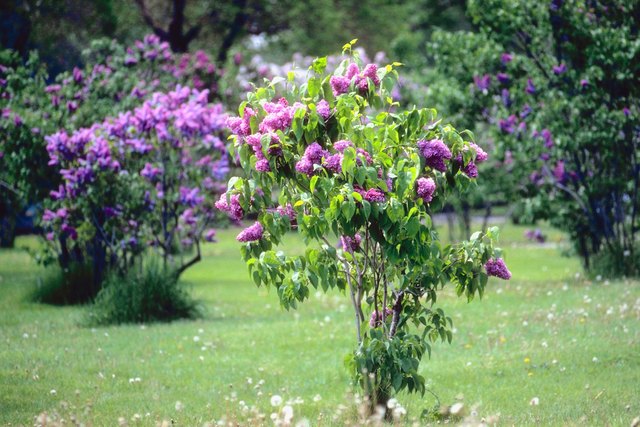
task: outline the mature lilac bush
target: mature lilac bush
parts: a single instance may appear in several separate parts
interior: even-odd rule
[[[57,256],[68,256],[63,251],[69,251],[78,261],[91,260],[98,281],[109,269],[124,274],[137,263],[150,247],[161,253],[165,270],[169,268],[179,274],[200,259],[200,242],[215,238],[212,226],[214,218],[213,202],[220,193],[220,182],[229,170],[224,143],[221,139],[226,118],[221,105],[208,104],[208,92],[179,86],[169,93],[155,93],[139,107],[72,133],[63,130],[46,138],[50,164],[60,175],[62,184],[51,193],[53,201],[44,212],[43,221],[49,243]],[[185,259],[192,247],[196,254]]]
[[[636,2],[615,1],[611,2],[573,0],[530,3],[518,0],[493,0],[489,2],[469,2],[469,14],[480,30],[479,34],[436,35],[431,46],[440,75],[446,74],[452,78],[446,81],[435,78],[431,86],[435,98],[439,98],[446,111],[455,114],[492,144],[487,146],[500,167],[491,170],[493,188],[502,188],[504,198],[524,201],[523,214],[529,219],[549,219],[551,223],[568,232],[587,269],[607,274],[638,275],[639,269],[637,242],[640,172],[638,161],[640,129],[637,123],[640,109],[637,77],[640,72],[640,54],[638,39],[640,5]]]
[[[232,178],[216,207],[231,214],[234,220],[257,214],[257,220],[237,236],[250,272],[255,284],[275,287],[283,307],[290,309],[307,299],[311,288],[344,290],[354,310],[356,349],[348,358],[347,367],[373,404],[385,404],[391,393],[400,391],[425,392],[424,378],[417,371],[424,353],[430,352],[430,340],[451,340],[451,319],[435,306],[438,293],[448,281],[453,283],[459,296],[465,294],[469,300],[483,293],[489,275],[509,276],[494,242],[498,229],[475,233],[469,241],[443,246],[431,221],[431,211],[442,205],[447,194],[473,186],[476,174],[474,164],[485,160],[487,155],[472,142],[470,132],[460,133],[437,117],[434,109],[401,110],[388,93],[397,80],[396,64],[380,68],[373,64],[361,64],[356,55],[342,61],[332,73],[326,73],[326,58],[315,59],[303,84],[296,85],[293,78],[273,80],[268,86],[249,93],[239,109],[240,115],[227,121],[235,136],[233,146],[246,176]],[[304,237],[308,247],[303,255],[289,255],[275,249],[289,230],[296,230]]]
[[[199,51],[193,54],[175,55],[156,36],[150,35],[126,48],[114,41],[96,40],[84,54],[85,66],[57,75],[52,84],[36,53],[32,53],[28,61],[23,64],[17,54],[7,51],[0,53],[0,107],[2,111],[0,118],[0,207],[0,215],[11,219],[24,203],[42,203],[60,183],[60,177],[48,163],[45,137],[62,129],[70,131],[90,126],[122,111],[126,111],[142,104],[154,92],[171,90],[179,83],[188,85],[200,90],[208,89],[210,100],[218,96],[215,87],[219,72],[205,53]]]

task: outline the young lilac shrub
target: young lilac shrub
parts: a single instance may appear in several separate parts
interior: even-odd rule
[[[214,201],[224,189],[223,181],[229,169],[222,131],[227,120],[221,105],[208,103],[208,92],[178,86],[173,92],[154,94],[138,108],[72,133],[61,131],[46,138],[50,163],[61,175],[62,183],[52,194],[51,209],[45,210],[43,221],[50,247],[57,253],[61,253],[60,241],[79,258],[93,262],[95,275],[101,280],[108,270],[123,275],[141,260],[149,248],[155,248],[162,258],[165,271],[168,267],[178,275],[200,259],[200,245],[203,240],[213,241],[216,232],[211,228],[215,217]],[[193,248],[195,255],[185,258]]]
[[[282,306],[288,310],[309,297],[310,288],[344,291],[354,310],[356,349],[347,359],[347,367],[366,395],[373,410],[401,390],[425,393],[425,380],[419,373],[419,362],[435,340],[451,341],[451,319],[435,306],[438,293],[449,281],[470,300],[484,292],[489,275],[510,276],[494,243],[499,231],[495,228],[473,234],[469,241],[443,246],[431,221],[431,211],[441,206],[447,194],[468,188],[477,174],[475,163],[486,159],[486,153],[473,143],[471,132],[459,132],[436,117],[436,110],[414,108],[403,112],[388,94],[398,76],[395,63],[382,68],[360,64],[356,54],[341,62],[333,73],[326,73],[326,58],[315,59],[305,83],[297,86],[292,79],[277,79],[251,93],[239,108],[240,115],[227,121],[234,134],[233,148],[245,173],[243,177],[232,177],[216,206],[236,219],[255,214],[259,220],[238,235],[250,274],[257,285],[275,286]],[[289,255],[275,249],[292,229],[302,235],[308,247],[303,255]],[[353,42],[346,45],[343,53],[350,52]]]

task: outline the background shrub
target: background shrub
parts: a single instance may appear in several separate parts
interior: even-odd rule
[[[87,263],[71,263],[68,267],[63,269],[56,265],[49,266],[42,278],[38,280],[38,285],[30,296],[31,301],[57,305],[68,305],[89,303],[95,298],[99,290],[94,284],[92,266]]]
[[[102,324],[143,323],[162,321],[169,321],[186,318],[196,318],[200,313],[196,302],[192,299],[174,271],[164,269],[159,262],[152,260],[144,265],[140,270],[131,270],[124,276],[113,274],[108,276],[102,289],[97,296],[92,313],[91,323]]]

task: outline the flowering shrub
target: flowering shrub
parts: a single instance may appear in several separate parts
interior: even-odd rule
[[[508,269],[498,260],[500,251],[492,246],[498,229],[475,233],[470,240],[453,245],[442,245],[431,222],[430,209],[439,207],[448,193],[469,187],[474,181],[473,165],[487,157],[471,140],[470,132],[459,132],[436,117],[436,110],[422,109],[388,112],[398,104],[388,95],[397,77],[396,63],[379,69],[370,63],[363,67],[356,55],[341,62],[333,73],[326,73],[326,57],[314,60],[305,83],[297,86],[292,80],[274,79],[269,86],[251,92],[240,106],[241,115],[227,120],[234,134],[234,149],[245,172],[245,177],[232,177],[217,206],[237,219],[254,213],[259,220],[238,235],[249,270],[255,284],[276,287],[283,308],[295,308],[308,297],[311,287],[326,290],[338,288],[346,292],[354,310],[357,347],[347,360],[349,369],[373,403],[385,403],[392,391],[425,392],[424,378],[417,372],[420,360],[435,339],[451,340],[451,319],[434,306],[438,293],[447,281],[453,283],[458,293],[470,299],[483,293],[489,274],[506,278]],[[309,245],[304,255],[293,256],[274,250],[289,230],[297,230]],[[278,99],[278,90],[283,89],[284,95]]]
[[[43,224],[47,231],[47,239],[61,256],[64,249],[78,254],[76,258],[93,260],[96,275],[102,276],[107,268],[123,274],[135,263],[148,247],[156,248],[162,256],[165,269],[169,265],[179,273],[200,259],[200,241],[213,240],[215,233],[210,227],[214,218],[213,203],[220,191],[219,181],[228,173],[228,164],[221,132],[226,119],[221,106],[208,104],[208,92],[179,87],[167,94],[155,93],[137,109],[71,133],[61,131],[46,138],[50,163],[61,176],[62,184],[51,193],[54,203],[44,212]],[[186,251],[193,247],[196,251],[195,257],[187,261],[182,260]],[[58,246],[59,241],[67,241],[67,249]]]
[[[640,265],[636,262],[640,174],[637,156],[640,138],[637,76],[640,72],[638,57],[638,4],[621,1],[608,2],[573,0],[555,0],[533,4],[519,0],[492,0],[488,2],[469,2],[469,14],[481,30],[480,34],[437,35],[431,47],[436,54],[436,65],[453,78],[433,85],[451,96],[438,98],[446,105],[445,110],[460,117],[464,124],[494,143],[489,151],[502,168],[491,168],[493,188],[502,189],[506,200],[524,199],[526,219],[546,219],[569,234],[586,268],[591,269],[602,256],[616,263],[610,268],[615,274],[636,275],[640,273]]]
[[[61,129],[71,131],[90,126],[120,112],[130,110],[140,105],[156,91],[167,92],[179,83],[186,84],[200,90],[213,89],[219,72],[204,52],[176,56],[170,51],[167,43],[163,43],[153,34],[126,48],[113,41],[99,40],[92,43],[91,48],[84,52],[85,66],[58,75],[52,84],[47,83],[48,77],[35,52],[24,65],[16,54],[9,51],[0,52],[0,107],[2,111],[0,118],[0,185],[0,206],[11,204],[12,210],[7,209],[7,215],[18,210],[20,203],[41,203],[60,183],[60,176],[48,163],[45,138]],[[216,97],[216,90],[209,90],[209,98]]]

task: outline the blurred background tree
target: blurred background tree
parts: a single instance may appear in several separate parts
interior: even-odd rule
[[[123,44],[128,44],[152,32],[169,43],[174,53],[202,49],[211,55],[219,65],[224,64],[233,48],[246,42],[249,36],[261,36],[257,42],[265,52],[265,57],[275,62],[283,62],[290,59],[294,52],[316,56],[335,50],[346,41],[358,37],[360,46],[368,52],[384,51],[405,62],[417,63],[425,59],[424,45],[434,28],[451,30],[471,28],[464,14],[466,0],[416,0],[412,1],[392,0],[316,0],[313,5],[293,0],[270,1],[266,0],[237,0],[231,1],[193,0],[7,0],[0,5],[0,42],[2,47],[16,50],[25,58],[30,50],[37,49],[52,75],[81,63],[81,51],[89,45],[91,40],[103,37],[115,38]]]

